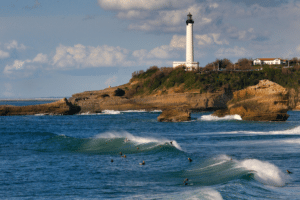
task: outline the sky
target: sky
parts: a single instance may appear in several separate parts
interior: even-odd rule
[[[99,90],[112,86],[122,85],[129,81],[134,71],[145,70],[151,66],[166,67],[171,67],[173,61],[185,61],[185,47],[186,19],[189,12],[193,15],[194,22],[194,59],[203,67],[208,63],[225,58],[235,62],[240,58],[287,58],[300,57],[300,0],[169,0],[43,0],[1,0],[0,5],[0,99],[40,98],[51,97],[69,97],[73,94],[85,91]]]

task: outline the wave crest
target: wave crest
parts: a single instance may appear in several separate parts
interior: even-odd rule
[[[205,115],[201,116],[200,120],[203,121],[222,121],[237,120],[242,120],[241,116],[236,114],[234,115],[227,115],[224,117],[219,117],[211,115]]]

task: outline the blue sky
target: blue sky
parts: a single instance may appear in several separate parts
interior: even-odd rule
[[[97,90],[126,83],[131,77],[132,72],[148,68],[153,65],[160,67],[171,66],[173,61],[185,61],[185,22],[188,12],[193,13],[194,25],[194,35],[195,61],[199,61],[202,67],[218,58],[227,58],[234,62],[241,58],[275,57],[288,58],[299,57],[300,51],[300,0],[230,0],[224,1],[218,0],[74,0],[5,0],[0,2],[0,99],[16,98],[55,97],[68,97],[75,93],[91,90]]]

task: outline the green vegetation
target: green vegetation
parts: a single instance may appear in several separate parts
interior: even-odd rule
[[[267,66],[269,65],[260,66],[261,70],[255,70],[255,68],[249,69],[249,65],[245,60],[241,60],[248,65],[248,70],[234,71],[230,70],[222,71],[213,71],[215,70],[207,71],[202,70],[200,71],[185,71],[184,67],[172,68],[159,68],[155,66],[151,67],[145,72],[143,71],[133,72],[131,82],[136,81],[138,82],[125,93],[129,97],[137,95],[150,94],[158,90],[164,91],[173,87],[182,87],[182,91],[197,90],[201,93],[204,92],[213,92],[223,88],[237,90],[243,89],[249,86],[256,85],[260,80],[265,79],[275,82],[284,87],[298,89],[300,82],[300,71],[298,67],[289,68],[285,68],[278,66]],[[222,62],[228,64],[227,60]]]

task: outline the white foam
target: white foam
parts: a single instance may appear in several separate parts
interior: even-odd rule
[[[158,194],[144,195],[146,194],[141,195],[137,195],[131,196],[124,199],[166,199],[183,200],[181,199],[188,200],[223,200],[223,199],[220,193],[216,190],[212,188],[208,187],[197,189],[188,189],[188,187],[186,187],[184,188],[186,189],[181,192],[176,192],[172,193],[168,192],[166,193]]]
[[[78,115],[96,115],[96,113],[84,112],[86,113],[81,113]]]
[[[219,133],[228,134],[249,134],[254,135],[252,134],[259,135],[300,135],[300,126],[296,127],[292,129],[277,131],[268,131],[264,132],[248,131],[239,131],[225,132],[221,132]]]
[[[143,137],[135,136],[127,132],[106,132],[108,133],[99,134],[94,137],[97,138],[127,138],[130,142],[139,143],[137,144],[150,143],[154,143],[163,144],[167,143],[170,144],[170,140],[161,138],[162,139],[158,139],[149,137]],[[176,147],[177,149],[182,150],[179,144],[174,140],[172,141],[172,145]]]
[[[285,185],[288,181],[289,177],[285,174],[276,166],[268,162],[255,159],[247,159],[238,163],[237,167],[241,167],[254,172],[254,178],[258,181],[264,184],[274,186],[280,187]]]
[[[153,111],[149,111],[152,112],[162,112],[162,110],[151,110]]]
[[[281,142],[291,144],[300,144],[300,139],[287,139],[286,140],[282,140],[278,141]]]
[[[130,113],[134,113],[138,112],[136,113],[143,112],[147,112],[147,111],[143,109],[141,110],[132,110],[120,111],[123,112],[128,113],[126,112]]]
[[[236,114],[234,115],[227,115],[224,117],[219,117],[211,115],[205,115],[201,116],[200,120],[203,121],[221,121],[236,120],[242,120],[241,116]]]
[[[44,116],[49,114],[36,114],[33,116]]]
[[[112,115],[117,114],[121,114],[121,112],[120,111],[110,110],[103,110],[101,114],[108,114]]]

